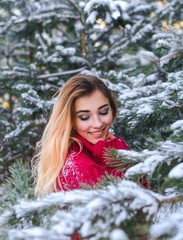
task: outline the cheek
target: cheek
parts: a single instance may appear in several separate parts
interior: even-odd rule
[[[112,113],[106,118],[105,122],[108,126],[109,125],[113,122],[113,118]]]
[[[82,132],[87,130],[88,126],[87,121],[85,122],[86,121],[82,121],[78,119],[75,121],[75,127],[74,127],[77,132]]]

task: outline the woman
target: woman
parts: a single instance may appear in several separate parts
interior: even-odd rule
[[[109,174],[118,177],[123,177],[124,172],[119,174],[114,168],[106,167],[104,153],[106,148],[124,149],[128,149],[128,147],[122,138],[117,138],[108,132],[110,127],[115,118],[117,110],[116,104],[112,94],[103,81],[94,76],[78,74],[68,80],[60,90],[49,121],[46,127],[42,137],[38,161],[38,171],[36,191],[39,195],[44,195],[54,191],[65,190],[69,190],[81,188],[83,183],[92,186],[100,181],[100,179]]]

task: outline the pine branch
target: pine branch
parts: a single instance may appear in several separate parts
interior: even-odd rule
[[[1,213],[3,210],[4,212],[4,207],[10,206],[14,204],[21,198],[33,198],[33,190],[31,187],[31,175],[29,163],[24,163],[20,160],[16,162],[9,168],[10,175],[1,186],[1,190],[3,194],[3,198],[0,202]]]
[[[77,3],[75,3],[71,0],[67,0],[67,2],[69,2],[79,14],[81,17],[82,15],[82,13],[78,6],[75,4]],[[82,20],[82,19],[81,18],[81,20]],[[83,22],[82,21],[82,23],[83,23]]]
[[[83,57],[86,57],[87,55],[86,42],[85,44],[86,39],[86,35],[85,31],[82,31],[81,36],[81,40],[82,54]]]
[[[159,202],[160,204],[165,203],[172,203],[183,202],[183,195],[179,195],[181,196],[167,197],[168,198],[164,197],[166,198],[160,200]]]
[[[142,229],[137,233],[137,229],[140,229],[140,224],[149,224],[144,222],[145,220],[145,215],[149,220],[156,211],[158,205],[154,195],[153,195],[148,191],[139,187],[138,185],[132,182],[123,180],[115,185],[109,185],[105,188],[93,190],[79,190],[64,192],[54,193],[42,199],[38,199],[35,201],[22,201],[7,212],[0,216],[0,222],[4,224],[15,215],[18,221],[23,218],[30,216],[32,214],[36,216],[52,206],[59,206],[62,210],[58,211],[54,216],[54,221],[47,230],[48,236],[57,237],[59,236],[63,238],[77,231],[82,237],[95,236],[95,239],[100,239],[103,237],[108,236],[112,230],[120,226],[123,228],[127,225],[134,226],[133,230],[135,234],[141,234],[144,230]],[[19,228],[19,233],[15,230],[13,231],[15,237],[17,233],[23,237],[25,233],[27,237],[30,236],[34,228],[30,231],[25,229],[21,230]],[[140,222],[136,225],[132,224],[134,217],[139,217]],[[39,237],[44,236],[45,232],[44,228],[42,228]],[[69,221],[71,223],[69,233],[68,228],[62,227],[67,225]],[[92,227],[88,228],[89,221]],[[55,229],[60,229],[59,234]],[[66,205],[68,210],[64,210]],[[98,230],[103,228],[103,231]],[[77,216],[78,221],[75,220]],[[129,235],[128,229],[126,231]]]
[[[77,69],[66,71],[65,71],[58,73],[46,74],[42,75],[38,75],[37,78],[40,79],[46,79],[52,77],[62,76],[67,75],[78,73],[84,70],[86,68],[84,67],[82,68]]]

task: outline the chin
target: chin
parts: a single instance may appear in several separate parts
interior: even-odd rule
[[[101,137],[103,138],[91,139],[89,140],[88,138],[88,140],[90,143],[95,144],[99,141],[105,141],[106,139],[106,137]]]

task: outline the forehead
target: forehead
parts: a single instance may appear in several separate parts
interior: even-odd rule
[[[98,90],[97,90],[92,93],[88,95],[81,97],[77,98],[75,102],[75,111],[84,110],[90,110],[97,109],[103,105],[108,104],[109,104],[109,99],[106,97],[105,97],[103,93]]]

